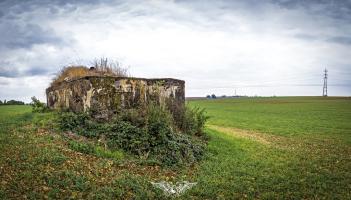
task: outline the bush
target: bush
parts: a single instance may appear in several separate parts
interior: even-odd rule
[[[38,112],[40,113],[48,111],[48,108],[45,103],[40,102],[34,95],[33,97],[31,97],[32,102],[31,103],[32,108],[32,112]]]
[[[173,134],[164,144],[157,146],[154,150],[154,154],[157,160],[159,160],[166,165],[170,166],[175,165],[185,165],[194,163],[198,161],[202,158],[205,146],[203,141],[191,137],[187,135],[179,134]]]
[[[61,129],[62,130],[66,131],[69,130],[73,131],[79,134],[82,130],[87,128],[88,122],[87,122],[90,118],[88,114],[86,113],[81,113],[65,112],[61,112],[59,115],[58,121]]]
[[[122,149],[131,153],[141,156],[147,153],[150,148],[150,144],[148,140],[149,137],[145,129],[136,127],[129,122],[125,121],[115,121],[110,127],[110,131],[106,133],[106,135],[108,139],[108,147],[114,149]]]
[[[204,127],[206,122],[209,118],[205,113],[205,109],[201,109],[197,107],[192,108],[187,106],[187,107],[182,108],[178,114],[179,115],[181,115],[176,118],[178,118],[175,122],[177,126],[181,131],[182,132],[191,135],[202,136],[204,132]]]
[[[204,142],[200,137],[196,137],[202,134],[204,124],[207,119],[203,110],[197,109],[184,109],[183,119],[178,127],[172,115],[167,109],[155,104],[150,104],[145,108],[126,110],[117,114],[116,117],[109,122],[99,122],[95,120],[86,113],[78,113],[78,114],[67,112],[61,113],[59,120],[61,130],[70,131],[91,138],[98,138],[102,137],[106,138],[106,144],[108,148],[113,150],[120,149],[143,158],[153,159],[161,162],[166,165],[172,165],[189,164],[198,161],[202,157],[204,149]],[[83,153],[92,153],[91,148],[77,145],[71,147]],[[178,131],[183,129],[187,134]]]

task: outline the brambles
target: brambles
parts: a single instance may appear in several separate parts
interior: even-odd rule
[[[77,134],[94,139],[105,138],[105,145],[110,149],[120,149],[145,159],[151,158],[159,161],[168,166],[193,163],[201,159],[204,149],[204,142],[202,138],[198,137],[198,133],[202,133],[203,126],[207,118],[204,114],[204,112],[197,109],[192,109],[188,111],[184,109],[185,114],[183,121],[192,125],[185,128],[178,127],[173,117],[169,111],[157,104],[151,103],[145,108],[125,110],[118,113],[115,118],[108,122],[99,122],[95,120],[87,113],[78,113],[64,112],[60,114],[58,120],[60,125],[60,129],[64,131],[71,131]],[[84,152],[87,149],[87,153],[90,153],[89,148],[83,148]],[[189,131],[186,133],[182,132],[181,130]]]

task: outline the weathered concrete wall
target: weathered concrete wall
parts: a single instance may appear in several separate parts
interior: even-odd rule
[[[74,80],[61,82],[57,85],[49,87],[46,91],[47,99],[47,104],[50,108],[57,109],[67,109],[75,112],[92,111],[96,118],[108,118],[114,114],[120,109],[136,108],[136,107],[144,105],[151,101],[167,106],[170,110],[178,108],[180,106],[184,106],[185,98],[185,81],[174,79],[149,79],[137,78],[115,77],[108,77],[88,76]]]

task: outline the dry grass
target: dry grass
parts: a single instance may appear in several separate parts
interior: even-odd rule
[[[94,73],[100,75],[112,75],[116,76],[127,77],[129,76],[128,71],[128,69],[121,66],[119,62],[115,61],[115,62],[108,61],[108,59],[106,58],[103,58],[99,59],[95,59],[93,63],[93,66],[95,69]]]
[[[129,76],[128,71],[128,69],[126,68],[121,67],[119,62],[112,62],[110,61],[106,58],[103,58],[99,59],[93,60],[92,67],[89,68],[85,66],[81,65],[67,66],[62,68],[61,70],[53,80],[51,84],[51,85],[55,85],[61,82],[83,77],[88,76],[114,76],[127,77]]]
[[[244,138],[256,141],[267,145],[271,144],[271,141],[268,139],[269,135],[267,135],[260,133],[237,128],[227,127],[212,125],[208,125],[209,128],[235,137]],[[277,135],[276,137],[278,137]]]

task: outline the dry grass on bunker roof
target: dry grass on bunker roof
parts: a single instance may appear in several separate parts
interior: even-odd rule
[[[120,63],[116,61],[111,61],[106,58],[102,58],[100,59],[96,59],[93,61],[91,66],[89,67],[82,65],[74,65],[66,66],[61,69],[53,80],[51,84],[52,86],[61,82],[70,80],[87,76],[112,76],[127,77],[129,76],[128,72],[128,68],[126,68],[122,67]]]

